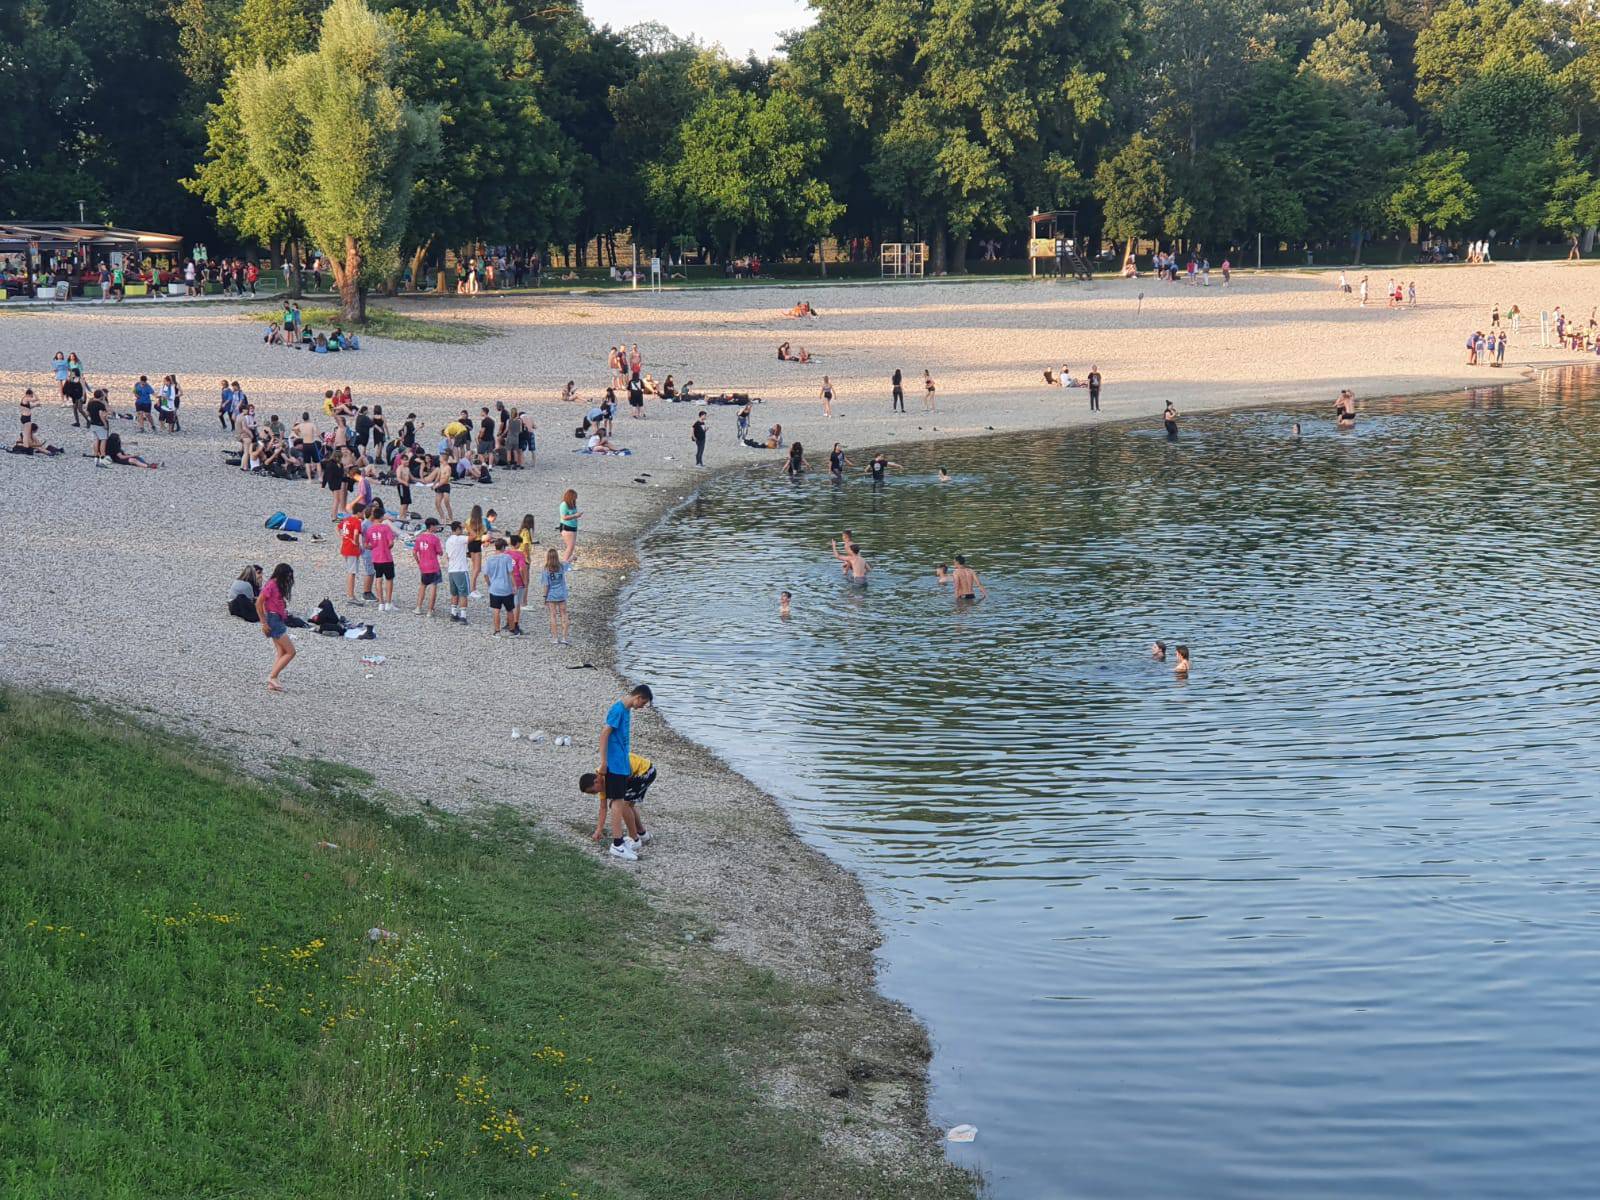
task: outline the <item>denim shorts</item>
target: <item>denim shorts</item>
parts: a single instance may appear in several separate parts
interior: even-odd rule
[[[269,639],[275,640],[287,634],[287,626],[281,617],[273,613],[266,613],[265,617]]]

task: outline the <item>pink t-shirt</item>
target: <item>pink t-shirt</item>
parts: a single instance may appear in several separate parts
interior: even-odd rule
[[[442,549],[439,539],[433,533],[423,533],[414,539],[413,550],[419,570],[425,574],[439,572]]]
[[[513,565],[515,586],[518,588],[527,587],[527,558],[519,549],[512,548],[507,550],[507,554],[511,557]]]
[[[393,563],[392,548],[396,538],[394,530],[385,522],[372,523],[364,535],[366,544],[371,553],[372,563]]]
[[[263,610],[268,613],[274,614],[282,618],[287,618],[287,609],[285,601],[279,586],[275,580],[269,579],[262,588],[261,597]]]

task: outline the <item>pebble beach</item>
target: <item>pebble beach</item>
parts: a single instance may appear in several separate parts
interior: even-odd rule
[[[605,389],[607,349],[637,343],[654,378],[761,397],[750,422],[757,435],[775,423],[818,464],[837,440],[860,462],[879,446],[1132,420],[1156,422],[1167,401],[1183,413],[1277,402],[1326,403],[1345,387],[1364,398],[1493,386],[1575,358],[1571,351],[1537,348],[1538,311],[1559,306],[1582,322],[1600,300],[1600,275],[1586,264],[1536,263],[1368,271],[1375,300],[1365,308],[1337,289],[1338,272],[1246,274],[1203,288],[1145,278],[1079,284],[1011,281],[502,295],[375,302],[417,317],[487,326],[494,336],[470,346],[365,339],[362,352],[321,356],[262,344],[271,305],[171,300],[8,309],[0,313],[0,381],[13,402],[32,386],[41,438],[68,450],[61,458],[0,458],[0,536],[7,551],[0,577],[0,679],[116,703],[221,750],[268,777],[298,758],[332,759],[367,772],[394,803],[465,814],[511,805],[563,840],[587,841],[595,808],[574,781],[593,765],[604,710],[628,682],[612,652],[617,590],[636,567],[635,541],[715,470],[779,469],[782,452],[747,449],[734,439],[734,407],[712,407],[705,469],[696,470],[688,428],[700,406],[651,400],[642,421],[619,409],[613,440],[633,453],[620,459],[577,454],[573,431],[587,407],[558,399],[568,379],[591,402]],[[659,904],[704,923],[719,948],[838,998],[815,1018],[813,1063],[775,1065],[767,1090],[780,1102],[818,1111],[840,1148],[909,1170],[935,1167],[941,1150],[925,1116],[926,1038],[913,1016],[876,992],[874,915],[858,881],[796,838],[778,804],[650,713],[634,720],[635,746],[662,770],[648,806],[657,842],[629,871]],[[550,645],[541,610],[524,614],[524,639],[490,639],[487,601],[474,601],[470,627],[412,614],[417,572],[402,549],[393,612],[347,607],[328,494],[310,483],[247,475],[222,462],[235,440],[214,415],[222,377],[239,380],[262,416],[319,418],[325,389],[350,385],[356,404],[381,404],[393,427],[414,411],[426,444],[457,411],[506,402],[537,424],[535,464],[453,493],[458,519],[479,503],[511,528],[532,512],[541,550],[555,544],[555,506],[574,487],[584,515],[572,588],[573,645]],[[115,421],[127,447],[163,469],[97,468],[56,389],[49,364],[55,351],[76,351],[91,387],[108,387],[117,413],[131,412],[134,380],[176,373],[185,388],[181,435],[131,434],[132,421]],[[376,627],[376,641],[330,640],[300,629],[283,696],[263,688],[271,650],[259,630],[226,614],[227,588],[245,564],[282,561],[297,572],[292,610],[303,615],[322,598]],[[1464,339],[1515,303],[1525,315],[1502,369],[1466,366]],[[1045,387],[1043,369],[1103,374],[1102,411],[1090,414],[1085,390]],[[708,598],[707,633],[777,596]],[[1416,281],[1418,305],[1390,309],[1382,299],[1386,280]],[[297,541],[279,541],[262,523],[278,510],[305,522]],[[877,1086],[830,1099],[830,1087],[864,1067]],[[895,368],[905,372],[907,414],[891,414],[888,380]],[[923,411],[922,370],[938,381],[938,411]],[[812,363],[780,362],[778,343],[810,351]],[[814,321],[783,316],[802,297],[822,315]],[[825,373],[837,393],[830,419],[818,399]],[[419,486],[417,512],[431,515],[431,497]]]

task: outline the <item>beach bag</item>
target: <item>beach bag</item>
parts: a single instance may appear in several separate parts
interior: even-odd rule
[[[303,523],[300,519],[287,517],[282,511],[275,513],[266,520],[265,527],[269,530],[276,530],[291,533],[301,532],[303,528]]]

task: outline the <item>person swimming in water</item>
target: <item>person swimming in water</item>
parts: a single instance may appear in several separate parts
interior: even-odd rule
[[[1175,654],[1174,673],[1175,677],[1181,679],[1187,678],[1190,672],[1190,654],[1188,646],[1180,644],[1174,647]]]
[[[1160,640],[1153,642],[1151,649],[1151,656],[1154,661],[1165,661],[1167,650],[1165,643]]]
[[[845,552],[841,555],[837,542],[830,542],[834,557],[841,562],[846,577],[857,586],[866,586],[870,564],[861,556],[860,547],[848,538],[848,531],[846,531]]]
[[[780,619],[789,619],[791,615],[790,609],[791,599],[791,594],[787,589],[780,592],[779,615]]]
[[[967,565],[964,555],[957,555],[954,559],[954,567],[952,573],[956,600],[974,602],[980,597],[987,599],[987,592],[976,572]]]
[[[1344,389],[1340,392],[1335,404],[1335,414],[1337,427],[1341,429],[1349,429],[1354,427],[1356,419],[1355,402],[1353,392],[1348,389]]]
[[[1176,441],[1178,437],[1177,412],[1171,401],[1167,401],[1162,417],[1166,433],[1167,441]]]
[[[940,563],[935,566],[934,571],[936,583],[942,586],[950,582],[950,578],[948,564]]]
[[[943,483],[947,483],[951,482],[951,477],[944,466],[938,466],[938,482]]]

